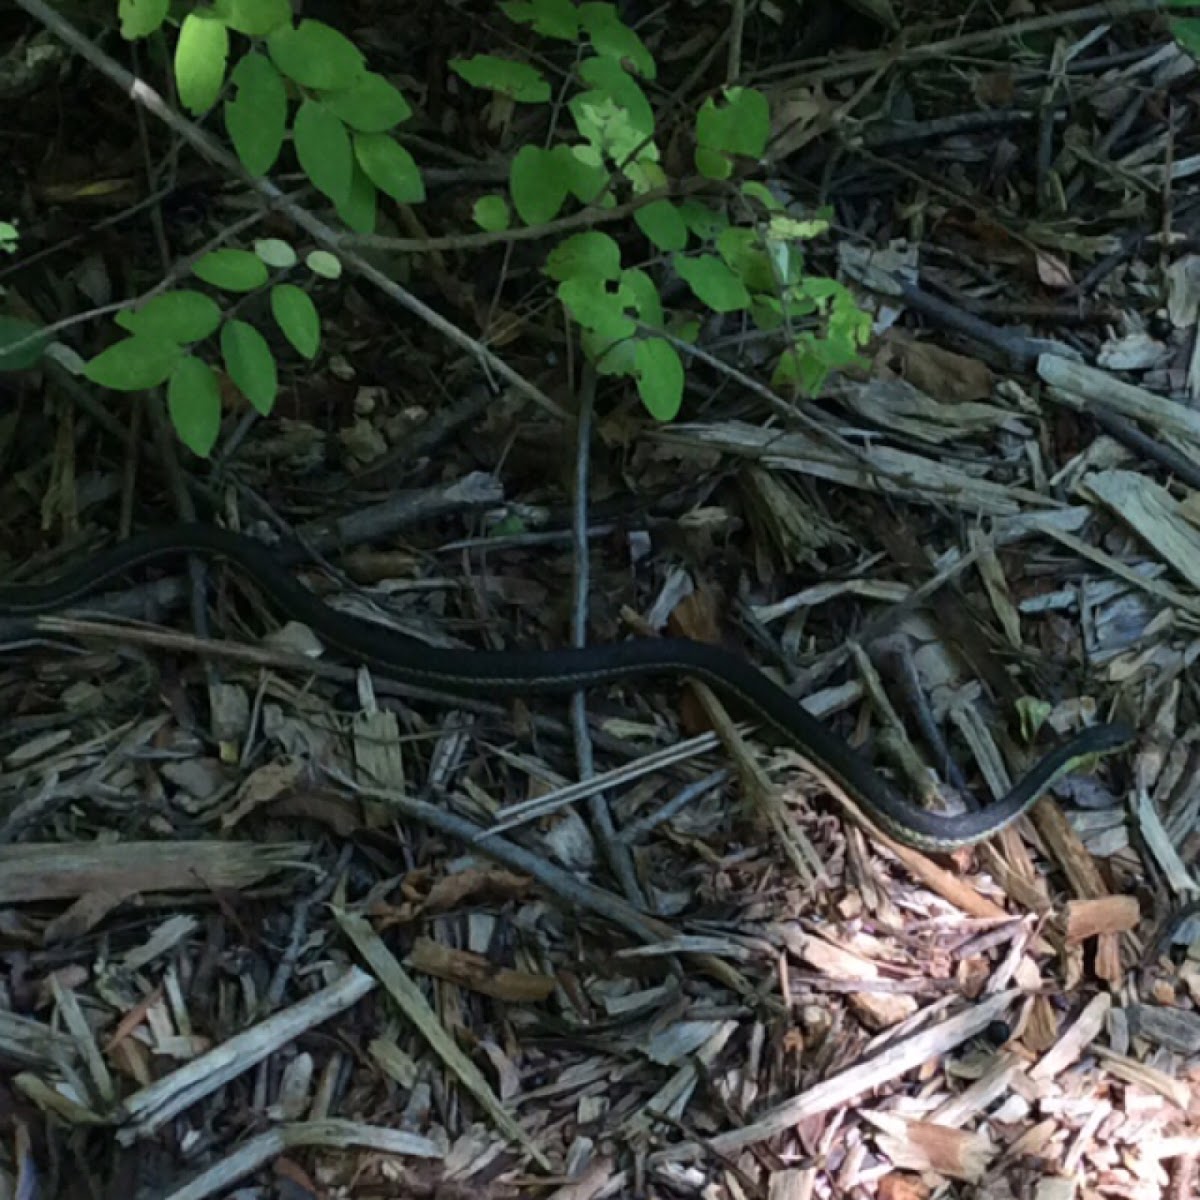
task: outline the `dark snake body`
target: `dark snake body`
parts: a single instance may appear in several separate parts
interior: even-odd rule
[[[550,650],[482,651],[434,648],[375,623],[338,612],[297,581],[264,543],[217,527],[197,524],[173,526],[140,534],[88,560],[64,576],[46,583],[0,586],[0,616],[32,616],[61,609],[96,591],[105,582],[148,564],[192,554],[227,560],[243,570],[264,594],[292,618],[307,625],[331,647],[391,678],[473,697],[571,693],[581,688],[654,676],[672,676],[702,680],[771,727],[845,791],[881,829],[899,841],[928,851],[976,843],[1002,830],[1026,812],[1048,788],[1090,756],[1115,751],[1131,743],[1134,731],[1122,723],[1093,726],[1050,752],[1001,800],[975,811],[950,816],[925,810],[904,797],[858,754],[747,660],[714,646],[686,639],[634,639],[606,645]]]

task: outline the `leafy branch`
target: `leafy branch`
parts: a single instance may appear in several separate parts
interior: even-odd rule
[[[91,381],[122,392],[166,385],[170,414],[181,439],[199,456],[211,453],[220,431],[223,377],[264,417],[273,410],[280,372],[271,341],[277,338],[308,363],[321,352],[321,319],[312,293],[320,281],[337,277],[352,242],[399,250],[474,249],[499,240],[559,237],[542,266],[598,373],[632,378],[647,410],[660,421],[675,418],[682,405],[686,373],[677,345],[694,345],[705,317],[738,314],[781,341],[771,386],[811,393],[830,372],[854,363],[871,325],[843,284],[805,272],[804,246],[829,228],[821,215],[795,216],[752,172],[766,150],[771,120],[767,98],[751,88],[729,88],[705,100],[694,116],[694,177],[673,181],[663,168],[653,109],[641,85],[658,75],[652,54],[610,3],[563,0],[506,0],[498,5],[510,20],[542,38],[576,47],[566,106],[574,132],[553,131],[546,145],[522,144],[511,157],[507,190],[478,196],[472,214],[480,232],[427,239],[383,239],[373,234],[382,197],[403,206],[427,201],[421,169],[394,131],[412,117],[412,107],[394,84],[371,70],[354,42],[320,20],[294,20],[289,0],[215,0],[174,20],[167,0],[117,0],[122,35],[129,40],[160,37],[175,28],[173,66],[180,102],[193,117],[202,118],[220,105],[226,134],[242,170],[265,185],[289,138],[298,165],[347,230],[304,254],[278,238],[212,251],[190,266],[196,280],[228,304],[198,286],[168,290],[115,319],[124,336],[83,366]],[[549,106],[553,90],[542,72],[529,62],[484,53],[449,64],[467,86],[491,91],[500,105]],[[4,357],[6,348],[32,332],[7,318],[0,325],[0,368],[29,365],[29,354]],[[666,305],[663,287],[681,283],[691,301]],[[444,331],[447,323],[405,293],[406,303]],[[303,229],[329,229],[289,208]]]

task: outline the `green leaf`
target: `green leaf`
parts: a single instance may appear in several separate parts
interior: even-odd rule
[[[551,149],[565,178],[570,193],[585,204],[593,204],[609,184],[610,174],[604,166],[602,156],[594,146],[586,144],[570,146],[560,143]],[[610,194],[609,203],[616,203]]]
[[[771,376],[771,385],[777,387],[788,383],[803,394],[812,395],[818,391],[828,374],[828,369],[819,356],[814,353],[811,343],[806,343],[805,339],[798,339],[796,346],[782,353]]]
[[[640,74],[649,79],[655,79],[656,67],[653,58],[639,36],[621,21],[616,5],[608,3],[585,3],[578,8],[579,19],[590,38],[597,54],[607,58],[628,60]]]
[[[397,88],[377,73],[365,72],[353,87],[343,91],[331,92],[321,98],[327,108],[353,129],[366,133],[383,133],[412,116],[411,107]]]
[[[298,260],[298,255],[290,243],[278,238],[263,238],[254,241],[254,252],[268,267],[281,270],[294,266]]]
[[[731,227],[721,232],[716,239],[717,249],[723,260],[751,291],[764,292],[777,290],[777,281],[757,230],[743,227]]]
[[[351,184],[347,197],[336,205],[337,212],[348,228],[357,233],[364,234],[374,233],[377,213],[377,188],[366,175],[356,160],[353,165]]]
[[[508,228],[510,223],[510,212],[506,199],[497,193],[478,198],[473,208],[473,216],[476,223],[486,232],[497,232]]]
[[[241,58],[231,74],[231,81],[237,90],[236,95],[227,100],[224,107],[225,124],[239,159],[250,174],[257,177],[265,175],[275,163],[281,148],[285,132],[287,115],[287,97],[285,84],[272,62],[262,54],[252,51]]]
[[[19,232],[16,225],[7,221],[0,220],[0,251],[14,255],[17,251],[19,240]]]
[[[227,248],[213,251],[199,259],[192,267],[193,273],[210,285],[234,292],[249,292],[265,284],[268,278],[268,272],[264,263],[255,254],[244,250]]]
[[[654,112],[643,90],[636,80],[623,69],[619,61],[612,58],[591,58],[581,63],[578,69],[580,77],[627,112],[630,126],[640,140],[653,134],[655,127]]]
[[[549,253],[544,270],[548,276],[560,281],[575,277],[586,276],[615,281],[620,275],[620,247],[612,237],[597,230],[569,236]]]
[[[1194,58],[1200,59],[1200,18],[1171,18],[1168,23],[1171,34],[1182,49]]]
[[[341,33],[320,21],[305,19],[298,26],[280,29],[271,34],[268,40],[268,52],[281,72],[303,87],[330,90],[348,89],[355,85],[365,70],[365,60],[357,47]]]
[[[522,534],[529,532],[530,524],[518,514],[513,513],[494,521],[488,525],[487,535],[494,538],[505,538]]]
[[[785,384],[795,384],[799,373],[799,357],[796,350],[790,348],[784,350],[781,354],[772,373],[770,382],[773,387],[779,387]]]
[[[718,105],[711,96],[701,107],[697,115],[696,126],[696,144],[707,149],[756,158],[764,152],[770,131],[770,116],[769,103],[763,94],[749,88],[729,88],[724,91],[724,104]]]
[[[176,343],[157,338],[134,335],[110,346],[85,364],[83,372],[86,378],[99,385],[120,391],[137,391],[157,386],[167,379],[181,354],[180,348]]]
[[[662,168],[653,158],[658,153],[655,147],[652,154],[648,151],[640,154],[636,160],[627,162],[622,166],[622,173],[632,186],[635,195],[643,195],[666,186],[669,180]]]
[[[653,129],[652,116],[638,103],[632,108],[614,98],[609,92],[594,88],[570,98],[568,106],[580,135],[615,163],[620,163],[625,174],[635,186],[635,191],[643,192],[658,184],[648,177],[641,164],[658,158],[659,152],[652,138]],[[607,60],[588,60],[589,64]]]
[[[746,180],[741,185],[742,194],[748,198],[756,200],[764,206],[770,212],[782,212],[784,207],[781,201],[777,199],[767,186],[758,180]]]
[[[707,99],[697,114],[695,163],[699,172],[707,178],[718,180],[729,178],[733,170],[731,154],[757,158],[764,152],[770,132],[770,114],[768,102],[763,94],[748,88],[728,88],[723,95],[724,103],[719,104],[712,98]]]
[[[550,99],[551,93],[549,85],[540,72],[528,64],[481,53],[470,59],[454,59],[449,62],[450,68],[471,85],[500,93],[518,102],[531,103],[545,103]]]
[[[572,0],[508,0],[499,6],[512,21],[523,24],[531,23],[534,30],[542,35],[572,42],[577,41],[579,30],[579,18]]]
[[[619,292],[609,292],[606,280],[594,275],[579,275],[564,280],[557,289],[558,296],[575,321],[584,327],[610,339],[628,338],[636,332],[636,324],[625,312],[625,299]]]
[[[381,190],[401,204],[412,204],[424,202],[426,195],[423,180],[418,166],[410,153],[388,134],[355,134],[354,149],[359,163],[368,178]]]
[[[568,183],[559,156],[527,143],[514,156],[510,170],[510,191],[515,209],[526,225],[533,226],[545,223],[556,216],[565,200],[568,190]]]
[[[733,174],[733,164],[730,158],[722,152],[713,150],[702,146],[697,146],[694,153],[694,159],[697,170],[706,178],[717,181],[728,179]]]
[[[297,157],[302,168],[315,187],[336,204],[347,198],[351,184],[354,158],[350,136],[342,121],[316,100],[303,101],[296,114],[293,124],[293,137]]]
[[[684,369],[678,353],[673,346],[662,338],[651,338],[636,342],[635,369],[638,391],[647,409],[658,421],[671,421],[678,413],[682,402],[684,383]]]
[[[315,357],[320,345],[320,318],[314,304],[307,292],[295,285],[281,284],[274,287],[271,292],[271,308],[277,324],[288,341],[300,354],[309,359]]]
[[[785,288],[796,283],[802,279],[805,267],[805,257],[801,243],[789,240],[785,241],[772,238],[768,234],[763,239],[763,249],[773,264],[774,278],[776,291],[781,286]]]
[[[598,156],[611,155],[615,160],[619,157],[613,147],[620,144],[622,134],[630,129],[628,112],[610,97],[594,88],[571,97],[567,106],[572,115],[578,132]]]
[[[275,360],[265,339],[252,325],[237,319],[225,323],[221,335],[221,347],[226,369],[232,380],[260,414],[269,415],[275,400],[277,389],[277,374]]]
[[[808,317],[818,311],[817,303],[808,295],[801,291],[794,288],[785,290],[783,303],[779,307],[780,312],[793,320]]]
[[[681,217],[694,234],[702,241],[709,241],[717,237],[721,231],[729,226],[729,220],[723,211],[716,210],[695,199],[689,199],[683,201],[678,207]]]
[[[20,349],[10,352],[7,348],[16,344],[37,333],[40,327],[29,321],[0,313],[0,371],[8,372],[25,370],[35,365],[40,358],[49,340],[49,335],[42,334]]]
[[[800,390],[811,395],[819,389],[831,371],[851,366],[862,366],[861,360],[856,352],[854,343],[839,336],[821,339],[806,331],[797,336],[793,345],[781,355],[772,376],[772,382],[790,383]]]
[[[699,337],[701,326],[700,320],[691,314],[684,312],[672,313],[668,328],[675,338],[684,342],[689,345],[695,345]]]
[[[214,0],[213,11],[228,27],[248,37],[263,37],[292,19],[292,9],[289,0]]]
[[[224,80],[229,44],[229,34],[225,25],[208,14],[195,11],[184,16],[175,50],[174,67],[179,98],[184,107],[194,115],[202,115],[215,103]]]
[[[595,366],[599,375],[633,375],[635,368],[636,340],[630,337],[612,338],[584,327],[580,335],[581,344],[587,357]]]
[[[123,310],[115,319],[117,325],[136,335],[181,344],[197,342],[211,335],[220,324],[221,310],[214,300],[203,293],[191,290],[177,290],[154,297],[138,310]]]
[[[750,296],[742,282],[719,257],[712,255],[703,255],[693,258],[675,255],[672,261],[675,269],[702,303],[717,312],[724,313],[749,308]]]
[[[766,249],[775,265],[776,278],[782,280],[786,286],[795,285],[803,278],[806,264],[805,254],[802,245],[798,242],[774,240],[768,236],[765,240]]]
[[[829,340],[843,342],[852,354],[857,346],[865,346],[871,337],[873,326],[872,316],[851,300],[845,303],[840,302],[835,305],[829,319]]]
[[[750,312],[751,318],[759,329],[768,332],[778,329],[783,322],[782,306],[776,297],[764,294],[757,294],[752,297]]]
[[[826,219],[813,219],[803,220],[777,214],[768,219],[767,236],[775,240],[788,241],[810,240],[826,233],[830,226]]]
[[[167,393],[168,411],[172,422],[181,441],[199,457],[207,457],[215,444],[220,431],[221,407],[219,384],[214,371],[203,361],[189,354],[178,361],[171,372]]]
[[[338,279],[342,273],[342,266],[340,260],[330,252],[322,250],[313,250],[306,256],[305,263],[314,274],[329,279]]]
[[[649,274],[639,268],[631,268],[624,271],[621,278],[621,294],[627,303],[631,302],[642,323],[653,328],[663,327],[664,317],[661,300],[657,287]]]
[[[122,37],[130,41],[150,35],[160,28],[167,15],[169,7],[169,0],[119,0],[118,9]]]
[[[688,238],[688,228],[683,218],[675,206],[668,200],[662,199],[640,208],[634,214],[634,220],[642,231],[654,246],[663,251],[680,251],[686,246]]]
[[[810,298],[817,302],[817,307],[823,311],[831,306],[845,314],[863,316],[852,295],[841,283],[835,280],[815,275],[807,275],[793,288],[793,294]]]

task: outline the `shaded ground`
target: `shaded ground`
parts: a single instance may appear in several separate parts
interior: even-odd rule
[[[2,1187],[19,1196],[386,1196],[1187,1196],[1195,1170],[1200,930],[1185,907],[1197,893],[1196,632],[1200,603],[1196,69],[1157,19],[1129,5],[1104,24],[1087,11],[950,14],[899,39],[876,21],[830,8],[807,22],[746,11],[740,77],[770,91],[778,140],[767,177],[804,205],[832,204],[836,235],[815,247],[813,268],[854,284],[877,320],[869,371],[834,378],[815,401],[768,400],[730,374],[769,377],[766,350],[733,319],[707,326],[680,421],[656,426],[627,390],[602,381],[582,432],[509,389],[488,390],[474,362],[352,273],[322,291],[327,346],[315,370],[289,377],[275,417],[244,424],[211,468],[184,463],[198,510],[260,533],[286,522],[341,568],[338,580],[305,566],[311,587],[443,645],[564,646],[580,614],[593,643],[649,632],[717,639],[752,656],[914,796],[1000,795],[1053,740],[1116,714],[1137,725],[1136,746],[1061,785],[1019,828],[973,850],[929,858],[868,834],[824,784],[691,686],[596,690],[583,705],[446,700],[355,670],[262,603],[251,581],[213,565],[198,624],[188,575],[161,575],[48,626],[4,628],[0,878]],[[0,275],[9,302],[49,322],[143,289],[161,275],[160,248],[184,257],[248,211],[249,195],[188,155],[153,206],[171,140],[150,118],[144,148],[128,100],[96,73],[52,54],[3,136],[24,238]],[[54,370],[4,380],[4,574],[48,576],[133,525],[175,516],[169,448],[150,405],[95,395]],[[392,218],[409,238],[456,233],[522,133],[500,129],[447,77],[446,58],[490,49],[501,25],[483,5],[419,5],[386,16],[359,4],[327,14],[420,104],[413,150],[436,169],[437,202]],[[590,410],[570,376],[536,241],[386,260],[406,286],[574,414]],[[680,3],[645,13],[641,34],[666,66],[656,99],[701,96],[724,80],[728,10]],[[94,352],[94,325],[65,335],[81,354]],[[35,35],[33,19],[7,13],[5,34]]]

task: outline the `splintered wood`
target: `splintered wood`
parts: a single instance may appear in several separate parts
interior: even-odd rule
[[[420,647],[511,654],[603,645],[616,663],[643,637],[657,654],[681,636],[745,656],[904,797],[942,814],[970,814],[1010,793],[1050,748],[1103,722],[1127,722],[1132,744],[1071,768],[998,837],[948,853],[924,853],[875,828],[843,759],[788,741],[711,675],[580,675],[571,656],[535,660],[558,692],[514,695],[485,670],[459,695],[436,669],[411,682],[338,650],[338,630],[275,576],[188,554],[140,565],[61,611],[0,616],[0,1200],[1194,1200],[1200,1151],[1200,95],[1195,18],[1160,0],[977,4],[874,0],[749,3],[217,3],[126,2],[105,6],[18,0],[2,16],[0,270],[0,583],[49,580],[177,512],[244,533],[311,597]],[[176,444],[188,397],[170,362],[213,372],[209,458]],[[137,357],[136,394],[101,389],[90,367],[113,344]],[[274,407],[241,395],[263,319]],[[213,258],[254,271],[251,291],[211,300]],[[188,41],[212,51],[210,113],[187,77]],[[321,345],[296,358],[294,310],[312,294]],[[279,166],[244,171],[249,109]],[[55,334],[20,370],[10,360],[26,329]],[[224,324],[196,342],[181,314],[196,305]]]

